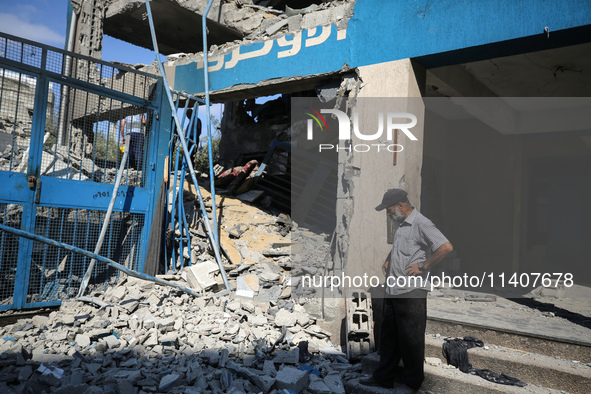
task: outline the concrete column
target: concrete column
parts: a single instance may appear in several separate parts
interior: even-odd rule
[[[420,209],[421,172],[423,144],[424,105],[420,99],[424,86],[425,70],[408,59],[360,67],[358,71],[361,83],[354,109],[362,115],[367,98],[376,98],[369,103],[372,107],[372,117],[375,118],[376,104],[381,112],[393,112],[391,103],[395,103],[394,112],[408,112],[416,116],[418,123],[411,131],[419,141],[412,141],[400,131],[397,142],[405,148],[396,154],[396,164],[394,164],[394,154],[388,151],[359,153],[343,151],[339,152],[339,187],[337,207],[337,226],[338,254],[342,260],[341,263],[347,275],[376,275],[383,281],[381,267],[391,247],[387,242],[387,219],[384,211],[376,212],[375,207],[380,204],[384,192],[391,188],[402,188],[408,192],[411,205]],[[377,130],[377,119],[363,119],[360,124],[367,124],[369,132]],[[352,133],[352,144],[375,143],[379,141],[361,141]],[[417,98],[409,100],[384,100],[387,98]],[[380,142],[387,143],[385,130]]]

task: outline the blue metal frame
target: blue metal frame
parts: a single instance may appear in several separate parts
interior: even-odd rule
[[[157,84],[154,101],[144,100],[128,94],[59,74],[46,70],[47,52],[51,51],[140,74],[147,75],[136,71],[72,53],[63,50],[2,33],[0,38],[23,43],[42,49],[42,60],[39,68],[0,56],[0,67],[12,71],[36,78],[34,106],[27,172],[23,173],[0,171],[0,184],[9,186],[0,188],[0,203],[22,204],[23,208],[21,223],[21,230],[30,233],[35,233],[37,207],[47,207],[101,210],[107,211],[109,199],[95,199],[98,192],[110,192],[114,188],[110,184],[71,180],[39,175],[42,155],[50,83],[56,83],[152,110],[154,115],[144,171],[145,177],[145,187],[120,186],[122,197],[118,197],[113,211],[139,213],[144,214],[144,223],[138,247],[139,272],[143,271],[153,213],[157,198],[157,192],[164,173],[164,161],[170,136],[170,128],[168,122],[162,122],[161,119],[171,119],[171,110],[162,104],[163,94],[163,78],[150,75]],[[31,270],[31,257],[33,249],[33,241],[27,238],[21,238],[19,246],[17,268],[12,305],[0,305],[0,310],[29,308],[44,306],[57,305],[62,301],[53,301],[26,303]],[[42,185],[39,202],[35,202],[35,191],[28,188],[27,175],[34,175],[38,177]]]

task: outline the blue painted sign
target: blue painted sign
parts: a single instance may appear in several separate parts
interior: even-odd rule
[[[221,55],[209,58],[210,90],[217,90],[240,84],[252,84],[275,78],[313,75],[337,71],[345,66],[357,67],[408,58],[412,58],[523,38],[537,36],[542,40],[551,40],[556,31],[591,25],[591,0],[566,1],[560,0],[510,0],[488,1],[462,0],[425,0],[405,1],[383,0],[358,0],[353,8],[354,16],[349,20],[346,28],[339,28],[335,25],[308,29],[278,38],[256,43],[238,46]],[[174,89],[191,93],[202,93],[204,85],[203,61],[176,66]]]

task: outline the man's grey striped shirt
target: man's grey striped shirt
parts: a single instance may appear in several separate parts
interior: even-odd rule
[[[422,288],[426,290],[430,290],[430,281],[423,280],[422,286],[414,287],[414,283],[421,284],[420,280],[415,282],[412,276],[408,276],[405,272],[407,265],[421,263],[428,259],[439,247],[448,242],[447,238],[439,231],[431,221],[420,213],[414,208],[410,215],[403,222],[397,222],[387,275],[393,277],[386,282],[387,286],[387,293],[391,295],[397,295],[406,293],[417,288]],[[427,278],[427,272],[424,272],[423,278]],[[402,278],[395,280],[402,276],[406,277],[406,281]],[[407,284],[404,286],[398,286],[397,284]]]

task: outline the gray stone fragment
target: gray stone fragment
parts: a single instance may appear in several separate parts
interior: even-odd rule
[[[336,371],[332,372],[329,372],[324,378],[324,383],[330,388],[333,393],[338,394],[345,394],[345,389],[339,373]]]
[[[220,355],[218,365],[221,368],[225,368],[226,364],[228,360],[229,355],[229,351],[227,348],[223,348],[220,353]]]
[[[309,377],[310,382],[309,382],[307,390],[314,394],[332,394],[332,391],[319,376],[311,375]]]
[[[293,367],[287,366],[277,373],[276,377],[275,386],[278,390],[289,389],[294,391],[297,393],[301,392],[307,385],[308,381],[308,376],[306,371],[302,371],[297,368]]]
[[[291,312],[288,311],[284,309],[280,309],[277,313],[275,317],[275,325],[279,327],[283,326],[290,327],[294,326],[297,322],[297,316]]]
[[[264,288],[259,291],[259,297],[263,299],[267,299],[269,301],[273,303],[276,303],[282,291],[282,287],[278,285],[277,285],[270,288]]]
[[[172,387],[178,383],[180,379],[180,375],[176,374],[169,374],[162,377],[162,378],[159,384],[158,390],[162,390],[167,389]]]
[[[120,346],[120,341],[114,335],[110,335],[106,337],[105,336],[104,340],[110,350],[111,349],[116,348]]]
[[[91,342],[90,337],[84,334],[79,334],[75,336],[75,341],[80,347],[85,348],[90,345]]]
[[[58,390],[54,391],[54,393],[52,394],[81,394],[86,393],[89,387],[87,384],[83,383],[84,384],[72,385],[72,384],[60,387]]]
[[[277,371],[274,364],[276,364],[271,360],[265,360],[263,366],[263,371],[266,375],[274,377],[276,375]]]
[[[118,381],[117,384],[117,388],[118,394],[136,394],[137,390],[130,382],[126,381]]]
[[[299,361],[299,348],[295,348],[292,350],[280,350],[276,351],[273,361],[276,364],[297,364]]]
[[[34,315],[32,319],[33,325],[34,323],[37,327],[44,326],[49,326],[49,319],[47,316],[39,315]]]
[[[33,371],[32,367],[29,365],[27,365],[20,369],[18,376],[18,380],[20,381],[24,381],[28,380],[31,375],[32,375]]]
[[[287,19],[283,19],[278,22],[267,28],[265,32],[266,32],[267,35],[272,35],[279,31],[280,30],[289,23]]]
[[[129,314],[133,313],[137,308],[139,305],[139,301],[136,299],[127,299],[119,304],[119,308],[123,309],[124,310]]]
[[[218,350],[214,349],[205,349],[201,351],[200,356],[202,358],[206,359],[209,364],[213,366],[217,366],[218,365],[220,356]]]

